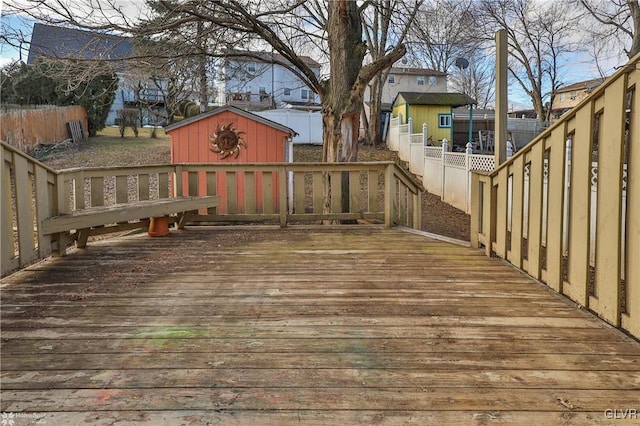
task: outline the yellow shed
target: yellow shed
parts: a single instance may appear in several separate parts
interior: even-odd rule
[[[422,133],[423,122],[427,124],[428,137],[435,141],[439,141],[445,138],[451,142],[453,139],[453,120],[452,109],[460,106],[477,104],[476,101],[465,94],[457,93],[433,93],[411,92],[399,92],[393,103],[392,112],[394,117],[401,115],[402,119],[402,124],[407,124],[409,117],[413,122],[411,133]]]

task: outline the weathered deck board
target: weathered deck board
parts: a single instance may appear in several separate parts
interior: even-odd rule
[[[373,227],[278,229],[255,227],[247,228],[189,228],[165,238],[150,239],[143,235],[97,242],[62,259],[52,259],[2,280],[2,387],[0,412],[35,412],[48,424],[248,424],[462,424],[637,424],[631,410],[640,411],[640,345],[499,260],[487,258],[480,252],[399,231]]]

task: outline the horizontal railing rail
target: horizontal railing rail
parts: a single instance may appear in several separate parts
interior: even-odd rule
[[[473,247],[484,246],[487,254],[499,256],[595,313],[608,322],[640,339],[640,212],[640,94],[638,83],[640,72],[637,68],[640,56],[636,56],[629,64],[621,69],[555,124],[494,171],[474,174],[472,186],[471,238]],[[596,183],[592,170],[598,169]]]
[[[221,199],[221,206],[190,213],[186,219],[191,223],[214,222],[273,222],[285,226],[289,224],[334,221],[358,221],[420,228],[421,210],[421,193],[419,185],[408,173],[392,162],[348,163],[186,164],[175,164],[142,166],[78,168],[55,171],[2,142],[2,275],[60,250],[55,236],[43,235],[39,228],[43,220],[55,216],[95,207],[182,196],[218,195]]]

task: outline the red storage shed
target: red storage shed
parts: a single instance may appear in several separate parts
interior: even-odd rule
[[[226,164],[284,162],[292,162],[292,145],[291,140],[296,134],[292,129],[246,111],[230,106],[224,106],[167,126],[164,131],[171,136],[171,163],[215,163]],[[221,196],[222,205],[218,208],[221,213],[227,213],[227,185],[225,176],[221,175],[216,181],[216,194]],[[244,174],[238,173],[236,179],[238,210],[242,211],[244,207]],[[199,179],[199,195],[206,195],[206,176],[202,175]],[[277,176],[273,176],[273,199],[277,201]],[[260,191],[262,187],[259,181],[262,177],[256,176],[256,191]],[[263,200],[262,194],[256,193],[256,201]],[[183,190],[187,193],[187,183],[185,179]]]

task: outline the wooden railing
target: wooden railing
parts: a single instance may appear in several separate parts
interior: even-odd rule
[[[0,202],[1,217],[0,226],[1,251],[0,266],[2,273],[22,267],[49,255],[51,251],[51,241],[39,231],[39,225],[44,219],[56,214],[58,210],[56,189],[58,173],[2,141],[0,148],[1,177]]]
[[[219,165],[207,164],[177,164],[149,166],[83,168],[54,171],[2,142],[2,275],[49,255],[57,246],[56,240],[39,232],[39,225],[45,218],[93,207],[190,195],[220,195],[222,206],[190,214],[187,220],[191,222],[271,222],[285,226],[289,224],[329,221],[359,220],[392,226],[396,224],[420,229],[421,207],[419,185],[402,169],[391,162],[360,163],[280,163]],[[142,222],[123,224],[127,229],[147,226]]]
[[[474,173],[472,188],[471,237],[473,247],[484,246],[487,254],[502,257],[553,289],[592,311],[611,324],[640,339],[640,93],[638,84],[640,70],[636,69],[640,56],[637,56],[554,125],[491,173]],[[598,162],[597,197],[592,197],[592,161]],[[590,249],[595,249],[595,262],[590,262]]]

